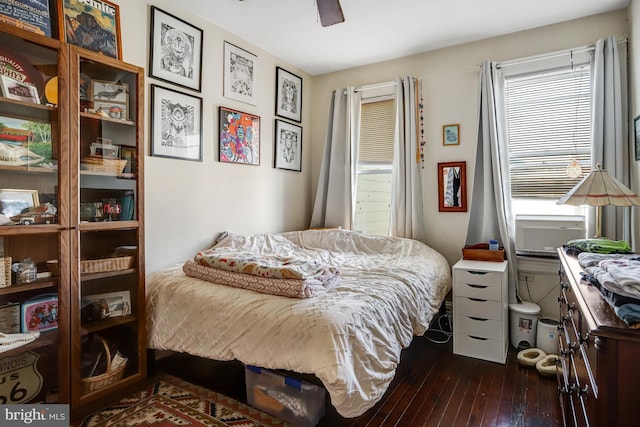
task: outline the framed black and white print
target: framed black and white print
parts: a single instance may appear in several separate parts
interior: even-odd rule
[[[223,74],[224,86],[223,96],[232,99],[254,105],[256,105],[256,92],[257,60],[257,56],[230,43],[225,41],[224,44],[224,70]]]
[[[301,123],[302,94],[302,78],[279,67],[276,67],[276,115],[296,121]]]
[[[275,121],[275,139],[274,168],[291,170],[301,172],[302,138],[302,128],[303,127],[277,119]]]
[[[151,102],[152,106],[151,113],[151,156],[172,158],[195,161],[202,161],[202,98],[151,84]]]
[[[203,31],[181,19],[161,10],[155,6],[151,6],[151,32],[149,76],[187,88],[199,91],[201,90],[201,80]]]

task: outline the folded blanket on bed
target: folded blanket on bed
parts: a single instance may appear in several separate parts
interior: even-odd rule
[[[312,279],[323,281],[327,278],[334,277],[338,272],[337,268],[328,267],[313,259],[308,258],[259,253],[253,251],[230,247],[215,247],[198,252],[193,260],[200,264],[228,271],[279,279],[297,279],[301,280]]]
[[[286,279],[260,276],[236,272],[212,267],[205,264],[200,264],[191,260],[184,262],[183,269],[184,273],[190,276],[215,283],[229,286],[251,290],[263,293],[288,297],[301,298],[315,297],[334,287],[338,283],[340,276],[338,272],[331,276],[327,275],[320,280],[316,278],[298,279]]]

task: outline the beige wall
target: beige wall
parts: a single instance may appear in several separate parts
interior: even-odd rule
[[[217,233],[226,230],[238,232],[275,232],[308,227],[325,137],[330,90],[348,85],[356,86],[389,81],[400,75],[413,75],[424,79],[426,158],[423,180],[425,196],[425,216],[429,244],[445,254],[451,264],[458,258],[465,239],[468,213],[439,213],[437,208],[436,163],[450,161],[467,161],[468,195],[472,189],[477,128],[477,101],[478,67],[485,60],[505,60],[590,44],[597,39],[611,34],[621,37],[628,36],[627,11],[620,11],[541,28],[321,76],[313,77],[184,10],[170,0],[155,0],[154,5],[204,30],[203,90],[200,94],[183,90],[203,98],[203,162],[193,162],[149,156],[149,96],[151,83],[184,90],[147,77],[145,184],[147,269],[149,273],[191,257],[196,251],[208,246]],[[277,65],[303,77],[303,152],[302,173],[273,169],[273,144],[275,73]],[[221,105],[261,116],[261,166],[224,164],[217,161],[217,108]],[[259,105],[253,106],[222,97],[222,64],[224,39],[257,55],[260,69],[257,81]],[[114,0],[120,6],[124,60],[146,68],[148,63],[149,27],[149,2]],[[460,123],[461,146],[442,147],[441,126],[450,123]],[[640,112],[634,87],[632,115]],[[632,17],[640,13],[632,4]]]
[[[623,10],[490,39],[325,75],[317,77],[311,97],[314,101],[314,113],[312,119],[312,149],[313,173],[312,182],[316,182],[319,171],[331,90],[349,85],[359,86],[394,80],[398,75],[410,75],[424,78],[426,159],[423,177],[424,207],[428,244],[443,253],[452,265],[459,258],[466,238],[468,213],[438,213],[436,166],[438,162],[467,161],[468,196],[471,196],[477,138],[479,66],[486,60],[500,61],[519,58],[563,49],[593,44],[598,38],[613,35],[620,37],[628,37],[627,13]],[[442,124],[460,123],[460,145],[442,147]]]
[[[313,92],[313,80],[309,75],[180,8],[177,1],[155,0],[152,4],[204,30],[203,79],[202,90],[199,94],[146,77],[146,154],[145,161],[146,245],[147,273],[191,258],[198,250],[210,246],[216,234],[226,230],[237,232],[276,232],[307,227],[311,213],[311,125],[312,103],[309,94]],[[195,162],[149,156],[149,99],[151,82],[203,97],[203,162]],[[275,71],[277,65],[303,77],[303,157],[301,173],[273,168],[273,143],[275,100]],[[217,162],[218,139],[217,109],[220,105],[261,116],[261,157],[259,167]],[[260,71],[257,77],[257,107],[222,97],[223,43],[226,40],[257,55]],[[122,32],[123,60],[146,68],[148,64],[149,26],[149,2],[115,0],[120,7]]]

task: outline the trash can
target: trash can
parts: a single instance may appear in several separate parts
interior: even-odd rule
[[[558,355],[558,326],[561,324],[555,320],[547,318],[540,318],[538,321],[536,339],[536,347],[546,352],[544,353]]]
[[[513,347],[520,349],[531,348],[536,346],[536,337],[537,323],[540,311],[540,307],[536,304],[529,302],[524,302],[515,304],[509,304],[510,314],[510,341]]]

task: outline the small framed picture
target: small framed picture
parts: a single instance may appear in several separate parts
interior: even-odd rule
[[[275,140],[274,167],[276,168],[301,172],[302,136],[302,127],[277,119],[275,121]]]
[[[152,131],[151,152],[152,156],[172,158],[195,161],[202,161],[202,98],[190,95],[155,85],[151,85],[152,108],[151,127]]]
[[[438,163],[438,184],[439,206],[439,212],[467,212],[466,179],[466,162],[458,162]]]
[[[279,67],[276,67],[276,115],[293,120],[300,123],[301,121],[302,95],[302,78]]]
[[[1,214],[7,217],[13,217],[23,212],[36,207],[40,205],[39,201],[38,190],[11,189],[0,189],[0,214]]]
[[[149,76],[190,89],[201,92],[201,78],[203,39],[203,31],[181,19],[166,12],[154,6],[151,6],[151,31],[150,54]]]
[[[223,74],[224,86],[223,96],[232,99],[254,105],[256,105],[256,93],[255,80],[258,72],[257,67],[257,56],[228,42],[224,41],[224,70]]]
[[[105,0],[60,0],[58,13],[60,40],[122,61],[121,42],[120,15],[119,5]]]
[[[90,86],[92,103],[94,111],[115,119],[128,119],[128,110],[129,88],[128,84],[120,82],[113,82],[98,80],[92,80]]]
[[[459,132],[459,124],[449,124],[443,126],[443,146],[454,145],[460,145]]]
[[[0,86],[3,96],[11,99],[39,104],[40,103],[37,88],[33,85],[21,82],[5,75],[0,75]]]
[[[83,321],[94,321],[109,318],[126,316],[131,314],[131,304],[130,293],[127,289],[126,291],[113,292],[109,293],[88,295],[83,295],[81,299],[81,316]]]
[[[636,161],[640,160],[640,115],[639,115],[634,118],[634,134],[635,158]]]
[[[255,115],[249,114],[223,107],[219,107],[219,128],[220,132],[219,143],[219,158],[220,162],[247,164],[250,165],[260,165],[260,117]]]
[[[135,174],[136,170],[137,152],[135,147],[127,146],[120,146],[120,158],[123,160],[127,160],[127,163],[124,168],[122,173]]]

